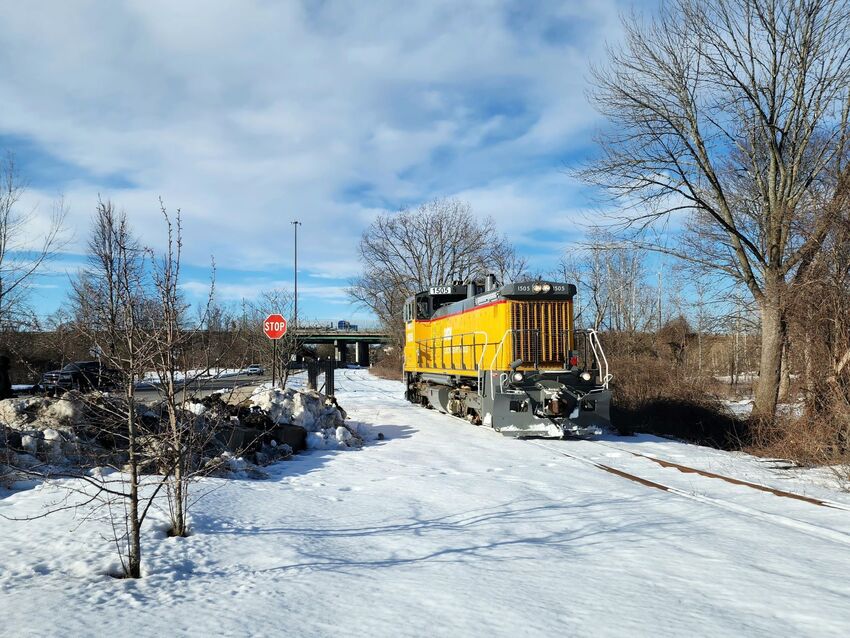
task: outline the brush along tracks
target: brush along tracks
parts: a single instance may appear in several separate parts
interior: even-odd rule
[[[528,440],[526,442],[558,455],[584,464],[652,489],[799,531],[806,534],[850,546],[850,534],[841,529],[850,530],[850,514],[842,515],[835,511],[829,520],[830,526],[793,517],[774,510],[787,508],[790,503],[770,502],[758,498],[769,499],[774,496],[791,501],[802,502],[827,510],[850,512],[850,505],[793,493],[695,468],[604,443],[592,441],[572,441],[561,444]],[[615,450],[621,454],[641,459],[639,471],[630,467],[626,470],[609,455],[610,460],[602,462],[594,458],[594,446]],[[653,469],[652,464],[668,470],[673,469],[689,477],[687,487],[670,483],[681,483],[668,474],[666,478],[659,477],[658,467]],[[719,482],[745,488],[752,493],[748,495],[736,493],[733,501],[728,493],[721,496],[717,494]],[[740,502],[754,500],[750,495],[758,499],[757,506]],[[794,514],[804,514],[798,508]]]

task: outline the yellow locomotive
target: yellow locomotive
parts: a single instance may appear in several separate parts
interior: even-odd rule
[[[499,285],[492,274],[485,281],[434,287],[410,297],[404,306],[405,338],[404,365],[407,400],[494,428],[505,435],[520,437],[586,436],[600,432],[610,421],[609,367],[595,331],[578,332],[574,329],[573,298],[577,291],[573,284],[539,281]]]

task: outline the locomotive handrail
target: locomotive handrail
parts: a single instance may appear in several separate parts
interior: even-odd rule
[[[600,372],[600,378],[602,387],[607,390],[609,381],[613,378],[613,375],[609,374],[609,370],[607,358],[599,340],[597,331],[590,328],[587,332],[589,342],[595,358],[599,364]]]
[[[481,372],[483,368],[483,362],[488,349],[493,346],[498,346],[488,369],[492,369],[494,363],[500,351],[505,338],[512,329],[508,329],[498,342],[488,342],[489,335],[483,331],[475,331],[453,335],[446,335],[418,340],[414,343],[417,347],[417,362],[419,366],[437,368],[436,359],[432,361],[430,366],[424,365],[422,361],[423,351],[429,349],[438,342],[453,341],[460,338],[462,342],[457,345],[450,343],[448,347],[451,353],[453,367],[454,363],[453,355],[455,348],[460,348],[462,353],[470,345],[463,343],[463,338],[470,335],[481,336],[482,342],[473,341],[472,345],[474,358],[475,348],[482,347],[475,369],[478,377],[478,391],[481,392],[482,386]],[[442,369],[446,369],[445,364],[445,346],[442,345],[440,358]]]
[[[487,347],[491,345],[496,345],[487,341],[488,337],[487,333],[483,331],[471,331],[473,332],[462,333],[454,335],[446,335],[419,340],[415,342],[417,349],[417,363],[422,367],[429,367],[422,364],[421,360],[423,347],[427,350],[434,343],[434,360],[430,367],[437,368],[435,361],[436,359],[436,342],[442,342],[440,348],[441,352],[440,355],[441,369],[447,369],[445,365],[445,341],[449,339],[448,349],[450,353],[450,369],[454,369],[454,352],[457,347],[461,350],[461,369],[466,370],[465,362],[463,358],[464,350],[471,345],[473,360],[474,362],[475,349],[481,347],[482,351],[475,369],[476,373],[480,368]],[[464,343],[464,338],[471,335],[483,337],[483,341],[479,343],[475,340],[470,344]],[[459,344],[454,343],[454,339],[461,339]]]
[[[482,375],[481,373],[484,355],[486,351],[486,345],[479,358],[478,369],[478,393],[481,394],[482,386]],[[512,329],[508,329],[503,335],[501,339],[498,343],[498,347],[491,361],[488,371],[493,369],[493,365],[500,351],[505,338]],[[487,345],[496,345],[496,342],[490,343],[488,341]]]
[[[504,343],[505,338],[509,333],[513,332],[513,327],[506,330],[501,339],[498,343],[498,347],[492,359],[491,358],[490,366],[487,370],[493,370],[493,367],[498,356]]]
[[[499,345],[490,363],[489,371],[493,370],[497,359],[506,338],[509,333],[515,332],[515,328],[510,328],[505,331],[499,343]],[[504,373],[500,375],[500,392],[504,392],[504,383],[508,376]],[[491,374],[491,395],[495,395],[495,384]]]
[[[437,344],[440,343],[440,369],[455,369],[455,351],[460,348],[461,354],[461,369],[467,370],[464,354],[465,350],[471,346],[474,358],[476,349],[480,347],[481,351],[474,369],[477,373],[477,390],[481,393],[483,382],[482,371],[493,371],[508,335],[522,331],[515,328],[507,328],[498,342],[488,342],[489,335],[483,331],[473,331],[465,333],[433,337],[416,341],[418,364],[422,367],[438,368],[436,357]],[[600,374],[603,388],[607,389],[609,381],[614,377],[609,372],[608,362],[596,331],[588,330],[588,339],[595,358],[600,364]],[[488,367],[484,368],[484,360],[489,347],[497,346]],[[427,365],[422,362],[423,354],[427,355],[429,350],[433,350],[431,363]],[[477,337],[482,337],[481,344],[475,340],[470,344],[465,343],[465,338],[471,335]],[[451,358],[449,368],[445,364],[445,351],[448,347]],[[538,341],[540,337],[539,329],[529,329],[528,332],[536,333]],[[567,340],[571,331],[566,330]],[[444,344],[448,339],[449,345]],[[454,343],[457,339],[461,343]]]

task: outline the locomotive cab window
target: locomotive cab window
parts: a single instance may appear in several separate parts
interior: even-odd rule
[[[431,306],[429,297],[421,297],[416,300],[416,319],[421,320],[425,320],[430,319],[431,315]]]

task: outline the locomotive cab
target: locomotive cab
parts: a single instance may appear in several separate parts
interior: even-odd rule
[[[424,291],[408,299],[405,308],[405,322],[410,321],[409,317],[422,321],[430,320],[436,310],[442,307],[465,299],[467,295],[467,287],[459,285],[432,287],[428,291]]]
[[[600,432],[609,422],[610,393],[607,386],[611,376],[596,332],[576,332],[573,323],[573,298],[577,289],[569,283],[539,281],[499,285],[491,274],[484,283],[431,287],[408,299],[403,313],[406,326],[405,373],[408,399],[514,436],[585,436]]]

